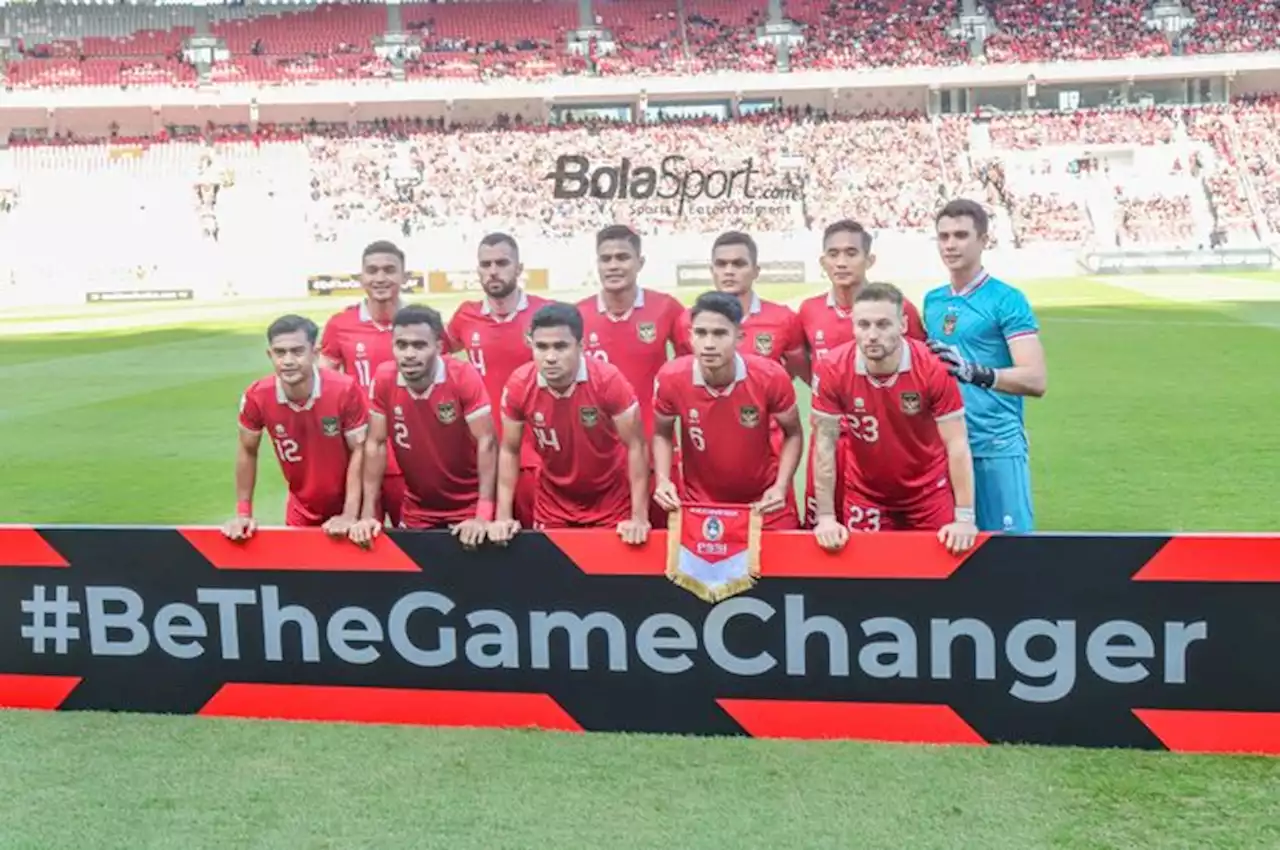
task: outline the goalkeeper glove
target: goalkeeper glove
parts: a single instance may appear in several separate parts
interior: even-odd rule
[[[996,374],[994,369],[964,359],[956,347],[948,345],[938,340],[930,339],[927,344],[929,348],[948,368],[949,373],[961,382],[988,389],[993,388],[996,378]]]

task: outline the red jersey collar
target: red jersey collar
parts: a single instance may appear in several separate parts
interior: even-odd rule
[[[587,367],[586,356],[580,358],[578,369],[574,383],[570,385],[569,389],[562,395],[548,385],[540,371],[537,373],[536,384],[539,388],[545,389],[557,397],[564,398],[572,394],[577,384],[587,382],[589,378]]]
[[[391,324],[384,325],[380,324],[373,320],[371,313],[369,309],[367,299],[360,301],[358,308],[358,317],[361,322],[373,325],[377,330],[384,331],[388,331],[392,329]]]
[[[883,381],[886,385],[896,380],[897,375],[909,372],[912,366],[911,349],[905,336],[901,343],[901,357],[899,366],[895,374],[887,376],[877,376],[869,374],[867,362],[860,349],[855,353],[855,373],[869,378],[873,381]]]
[[[747,377],[747,367],[744,359],[740,354],[734,353],[734,365],[735,371],[733,381],[728,387],[722,388],[712,387],[707,384],[698,360],[694,357],[692,367],[692,382],[695,387],[702,387],[712,394],[721,395],[729,394],[736,385]]]
[[[277,402],[282,405],[286,405],[299,412],[310,410],[321,394],[322,390],[321,372],[318,367],[313,367],[313,390],[303,405],[299,405],[288,398],[284,383],[276,375],[275,384]]]
[[[435,372],[432,383],[425,391],[420,394],[416,393],[408,384],[402,373],[397,372],[397,386],[405,389],[412,399],[422,399],[428,397],[431,393],[435,386],[445,383],[447,376],[447,369],[442,356],[437,356]]]
[[[597,298],[597,309],[599,313],[604,314],[613,321],[618,322],[628,320],[634,311],[643,308],[645,304],[645,290],[641,287],[637,287],[637,291],[635,299],[631,307],[624,314],[616,315],[608,312],[602,293],[598,293]]]
[[[493,311],[488,297],[483,299],[480,313],[485,316],[494,316],[497,321],[510,321],[517,314],[527,309],[529,305],[527,294],[524,290],[520,290],[520,294],[515,311],[502,318],[497,318]]]

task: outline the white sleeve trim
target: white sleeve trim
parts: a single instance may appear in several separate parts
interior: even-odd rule
[[[942,422],[951,421],[965,416],[965,408],[961,408],[957,410],[939,417],[935,417],[935,422]]]
[[[470,423],[482,417],[486,417],[491,415],[492,407],[491,405],[484,405],[464,417],[466,422]]]

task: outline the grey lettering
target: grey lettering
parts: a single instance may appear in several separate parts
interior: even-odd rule
[[[208,636],[208,626],[202,614],[192,606],[181,603],[171,603],[163,606],[157,613],[154,623],[154,635],[156,643],[163,651],[173,657],[183,659],[194,659],[204,654],[204,646],[197,640],[178,640],[184,638],[202,639]]]
[[[326,626],[326,638],[332,652],[341,660],[354,664],[368,664],[377,660],[381,654],[377,648],[372,646],[353,646],[352,642],[375,643],[384,639],[382,625],[372,612],[357,606],[348,606],[340,609],[333,614]]]
[[[258,599],[254,590],[199,588],[197,592],[197,602],[203,604],[214,604],[218,607],[221,656],[223,660],[240,660],[240,651],[236,605],[254,605]]]
[[[849,676],[849,636],[843,625],[837,620],[829,616],[821,615],[805,618],[805,598],[799,594],[786,594],[784,598],[784,617],[786,637],[786,671],[788,675],[802,676],[807,674],[806,652],[808,639],[813,635],[819,634],[826,638],[829,675],[844,677]]]
[[[749,615],[767,623],[777,612],[772,606],[760,600],[749,597],[736,597],[720,603],[713,608],[704,621],[703,630],[703,642],[707,653],[713,662],[729,673],[745,676],[760,675],[774,668],[778,661],[767,651],[750,658],[742,658],[729,651],[724,642],[724,630],[730,620],[739,615]]]
[[[1208,635],[1207,623],[1203,621],[1196,621],[1191,623],[1179,622],[1169,622],[1165,623],[1164,672],[1164,681],[1169,684],[1185,684],[1187,680],[1186,655],[1190,644],[1199,640],[1206,640]]]
[[[995,639],[991,629],[986,623],[971,617],[957,620],[933,619],[930,624],[930,648],[931,674],[934,679],[947,680],[952,677],[952,647],[957,638],[966,637],[972,641],[974,653],[974,679],[979,680],[994,680],[996,676]]]
[[[552,612],[533,611],[530,615],[531,665],[534,669],[551,669],[550,635],[556,629],[564,629],[568,639],[570,670],[589,670],[589,653],[588,642],[591,630],[601,629],[605,632],[608,644],[609,671],[622,672],[627,671],[626,630],[620,619],[608,612],[594,612],[583,617],[572,612],[562,611]]]
[[[1090,667],[1098,676],[1107,681],[1122,684],[1131,684],[1144,680],[1149,674],[1148,668],[1140,662],[1118,665],[1112,659],[1150,659],[1154,657],[1154,642],[1150,634],[1142,627],[1130,621],[1112,620],[1103,623],[1093,630],[1086,643],[1086,660]]]
[[[442,614],[449,614],[456,606],[449,598],[437,593],[426,591],[411,592],[398,600],[389,613],[388,624],[388,633],[391,644],[399,654],[412,664],[424,667],[439,667],[454,662],[457,657],[456,632],[455,628],[444,626],[439,628],[439,645],[437,649],[423,650],[412,642],[408,635],[408,623],[410,615],[421,609],[433,610]]]
[[[683,673],[694,666],[687,653],[697,649],[697,635],[691,624],[680,616],[664,613],[650,615],[639,626],[636,636],[636,650],[640,661],[656,672],[667,674]],[[678,653],[673,656],[662,655],[668,651]],[[663,631],[674,632],[672,636],[662,635]]]
[[[145,607],[141,596],[129,588],[117,586],[90,586],[85,589],[91,651],[94,655],[113,656],[136,656],[146,651],[150,645],[150,635],[140,621]],[[114,629],[128,631],[129,638],[121,640],[112,640],[107,632]],[[106,607],[107,603],[122,603],[125,610],[108,614]]]
[[[1008,690],[1013,696],[1024,701],[1042,703],[1054,702],[1068,694],[1074,686],[1076,675],[1075,640],[1076,626],[1073,620],[1050,621],[1039,619],[1021,621],[1010,631],[1006,639],[1006,654],[1015,670],[1023,676],[1035,679],[1050,679],[1043,685],[1031,685],[1018,680]],[[1054,648],[1050,657],[1044,660],[1033,659],[1029,653],[1029,643],[1037,637],[1046,637],[1052,642]]]
[[[480,632],[469,637],[464,646],[464,655],[470,663],[481,669],[492,669],[497,668],[518,669],[520,664],[518,628],[510,616],[501,611],[486,609],[473,612],[466,617],[469,625],[474,628],[489,626],[494,628],[494,632]]]
[[[281,608],[279,602],[279,594],[277,586],[267,585],[261,587],[261,610],[265,660],[278,662],[283,660],[283,631],[287,623],[296,623],[299,629],[302,660],[314,664],[320,661],[318,628],[315,617],[308,609],[299,605],[288,605]]]
[[[896,678],[915,679],[918,675],[918,647],[914,629],[900,618],[878,617],[862,621],[862,630],[867,637],[878,634],[888,634],[893,640],[872,642],[863,646],[859,653],[859,665],[866,674],[875,678]],[[892,657],[893,661],[882,660],[885,656]]]

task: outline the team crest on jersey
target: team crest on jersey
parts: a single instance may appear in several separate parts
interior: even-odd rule
[[[647,344],[655,342],[657,338],[657,331],[656,324],[651,322],[643,322],[638,324],[637,329],[637,335],[640,341]]]
[[[747,405],[739,408],[739,421],[742,426],[750,428],[754,428],[759,424],[760,416],[758,408],[753,405]]]
[[[957,312],[953,311],[949,311],[943,316],[942,330],[944,335],[949,336],[953,334],[957,325],[959,316]]]
[[[438,420],[442,423],[448,425],[456,421],[458,414],[457,408],[455,403],[451,401],[437,404],[436,412]]]
[[[339,435],[340,431],[340,423],[338,417],[322,417],[321,422],[323,435],[327,437],[335,437]]]
[[[761,356],[768,356],[772,353],[773,347],[773,335],[769,333],[760,333],[755,335],[754,340],[754,349],[757,354]]]
[[[277,424],[275,427],[275,433],[280,436],[285,435],[286,431],[285,427],[281,424]]]
[[[904,414],[909,415],[916,415],[921,411],[922,407],[921,397],[918,392],[903,392],[900,396],[901,409]]]
[[[599,421],[599,412],[597,407],[580,407],[579,414],[582,425],[589,428],[597,425]]]

